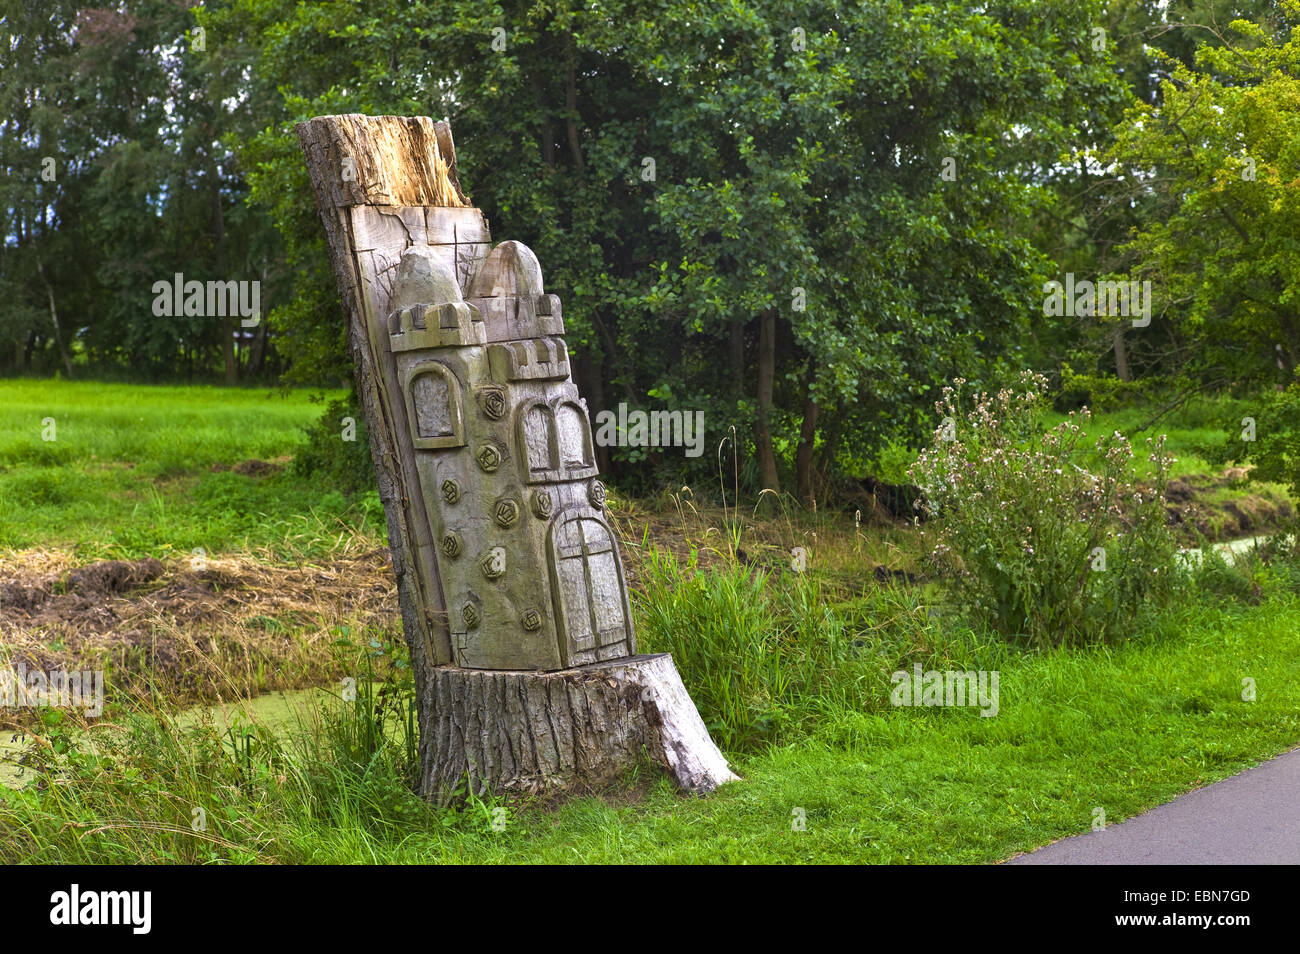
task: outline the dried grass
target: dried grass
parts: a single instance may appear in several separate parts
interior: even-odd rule
[[[400,637],[401,627],[394,576],[386,549],[295,566],[275,565],[253,555],[230,556],[202,562],[108,561],[77,568],[70,553],[48,549],[0,552],[0,653],[12,668],[20,662],[41,670],[108,669],[109,690],[163,695],[174,701],[210,701],[320,683],[336,675],[340,655],[334,651],[339,638]]]

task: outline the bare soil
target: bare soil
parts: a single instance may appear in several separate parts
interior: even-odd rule
[[[1207,541],[1224,541],[1251,535],[1265,534],[1282,528],[1294,515],[1293,505],[1283,492],[1257,487],[1247,492],[1242,488],[1248,471],[1241,468],[1231,468],[1217,475],[1197,475],[1169,480],[1165,494],[1169,522],[1182,543],[1195,546],[1203,538]]]

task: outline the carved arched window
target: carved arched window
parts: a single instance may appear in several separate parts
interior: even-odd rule
[[[531,483],[554,479],[558,470],[559,455],[556,438],[556,424],[553,409],[546,404],[536,403],[525,408],[522,414],[520,428],[521,455],[527,468],[527,480]]]
[[[557,404],[555,414],[560,466],[566,477],[590,476],[587,472],[595,467],[592,437],[586,411],[573,401],[562,401]]]
[[[581,405],[569,399],[561,398],[548,403],[536,402],[520,410],[518,429],[521,460],[525,469],[524,480],[529,483],[535,483],[584,478],[596,475],[593,440],[586,413]]]
[[[413,444],[416,449],[436,449],[465,446],[460,384],[452,370],[439,362],[426,362],[414,366],[407,375],[406,396]]]

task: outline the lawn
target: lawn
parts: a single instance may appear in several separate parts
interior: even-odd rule
[[[340,535],[383,533],[382,511],[374,494],[351,503],[340,494],[286,474],[284,465],[306,439],[302,430],[321,416],[322,406],[307,392],[205,387],[157,387],[80,382],[0,380],[0,549],[47,547],[74,549],[80,559],[127,559],[266,550],[275,558],[329,552]]]

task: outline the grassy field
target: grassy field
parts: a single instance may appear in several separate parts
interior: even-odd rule
[[[289,477],[282,466],[304,440],[303,429],[319,417],[322,409],[307,393],[201,387],[148,387],[81,382],[0,381],[0,548],[54,547],[74,550],[81,559],[188,556],[197,548],[209,553],[265,552],[273,558],[333,553],[341,536],[367,535],[378,541],[383,533],[382,510],[375,494],[350,504],[341,494]]]
[[[1098,806],[1112,823],[1300,743],[1300,569],[1284,561],[1206,562],[1186,576],[1179,605],[1135,619],[1124,641],[1082,649],[1034,652],[981,632],[950,612],[935,585],[881,584],[872,568],[916,567],[924,542],[907,527],[856,525],[852,513],[726,515],[683,492],[659,506],[612,497],[630,571],[642,651],[673,651],[684,681],[742,780],[705,799],[682,798],[649,766],[613,790],[555,805],[471,800],[457,810],[434,810],[410,794],[411,750],[402,728],[410,698],[379,510],[372,493],[350,502],[280,467],[319,410],[302,395],[0,381],[0,599],[28,599],[22,614],[0,608],[0,644],[7,651],[107,660],[117,696],[96,728],[61,710],[24,720],[24,776],[41,784],[0,791],[0,862],[188,862],[992,862],[1090,827]],[[375,699],[322,705],[305,725],[174,717],[196,700],[232,699],[267,689],[317,685],[373,671],[392,691],[375,726]],[[1000,672],[999,714],[983,719],[977,710],[891,706],[891,672],[927,668]],[[105,558],[161,561],[149,579],[85,592],[75,568]],[[1209,430],[1192,422],[1172,439],[1191,449]],[[808,573],[789,571],[789,548],[809,550]],[[123,629],[140,635],[136,654],[115,655]],[[45,417],[56,419],[58,441],[40,440]],[[509,809],[504,831],[491,825],[497,806]],[[193,548],[203,546],[209,565],[193,567]],[[1254,680],[1256,699],[1243,699],[1244,679]],[[108,622],[85,609],[110,606]]]
[[[1204,474],[1213,471],[1207,452],[1224,448],[1232,436],[1241,431],[1241,418],[1260,414],[1260,402],[1244,399],[1193,397],[1184,404],[1162,415],[1150,406],[1125,407],[1093,412],[1093,429],[1099,435],[1117,429],[1131,438],[1135,452],[1146,447],[1146,439],[1166,436],[1168,447],[1178,460],[1171,470],[1171,477],[1182,477]],[[1045,426],[1053,426],[1067,419],[1070,415],[1054,412],[1044,417]],[[1143,454],[1138,454],[1143,473],[1151,472]]]

